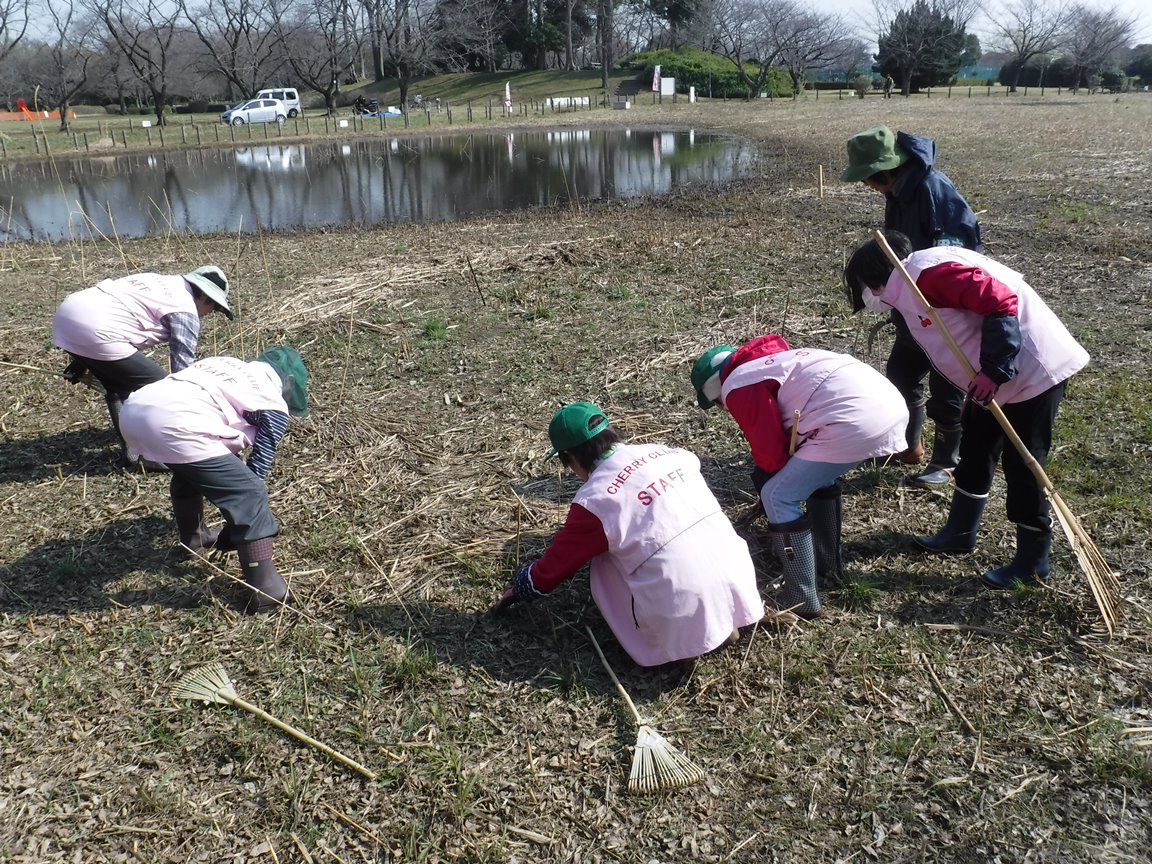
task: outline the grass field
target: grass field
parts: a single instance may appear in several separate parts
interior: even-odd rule
[[[771,862],[1146,862],[1152,845],[1152,758],[1121,730],[1152,724],[1149,601],[1152,301],[1152,99],[1051,95],[1041,99],[803,100],[797,103],[652,106],[539,121],[709,127],[759,140],[762,154],[752,177],[662,198],[480,217],[459,223],[309,232],[4,246],[0,258],[0,682],[0,860],[7,862]],[[632,439],[667,441],[696,451],[719,498],[735,518],[752,499],[747,449],[730,419],[696,409],[687,375],[701,349],[777,330],[795,344],[849,351],[882,366],[887,332],[868,350],[874,316],[848,314],[838,279],[845,255],[882,219],[882,201],[861,186],[837,183],[845,138],[878,121],[937,138],[942,165],[980,213],[990,253],[1024,273],[1094,356],[1062,406],[1050,474],[1122,579],[1126,615],[1110,643],[1095,637],[1093,607],[1073,557],[1058,538],[1050,587],[993,595],[975,577],[1011,554],[999,482],[977,552],[947,561],[916,556],[907,537],[942,524],[948,499],[901,486],[902,469],[862,468],[848,477],[844,527],[848,583],[823,589],[831,619],[782,631],[762,627],[691,667],[636,668],[618,647],[589,597],[586,575],[498,621],[485,614],[519,562],[539,553],[561,522],[577,482],[544,460],[547,421],[559,401],[597,400]],[[311,417],[293,423],[269,480],[281,528],[276,555],[305,613],[248,619],[229,606],[235,561],[180,564],[163,476],[123,473],[99,397],[40,371],[64,366],[51,344],[51,312],[66,293],[128,270],[179,272],[210,261],[232,274],[240,314],[208,326],[200,352],[253,356],[260,346],[288,341],[303,352],[313,376]],[[629,692],[658,729],[708,771],[705,783],[669,795],[635,798],[625,792],[634,728],[583,631],[590,624]],[[221,662],[243,697],[373,768],[371,782],[237,709],[173,703],[168,691],[186,671]],[[767,597],[778,573],[760,521],[743,526]]]

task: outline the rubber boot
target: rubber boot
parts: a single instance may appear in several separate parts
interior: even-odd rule
[[[816,563],[812,533],[807,519],[802,518],[793,522],[770,525],[770,536],[773,549],[782,566],[784,585],[777,599],[780,609],[791,611],[802,618],[809,619],[821,617],[823,613],[816,586]]]
[[[838,482],[829,486],[816,490],[807,501],[807,513],[811,526],[817,574],[821,581],[827,584],[826,580],[836,584],[842,581],[842,555],[841,536],[842,514],[842,490]]]
[[[203,523],[203,498],[199,495],[181,497],[171,496],[172,511],[180,542],[194,553],[204,556],[214,548],[220,532],[208,529]]]
[[[909,420],[906,430],[906,441],[907,449],[903,452],[893,456],[892,461],[907,465],[918,465],[921,461],[925,452],[922,440],[923,429],[926,417],[926,407],[922,404],[915,406],[909,406]]]
[[[265,538],[255,541],[237,544],[237,551],[241,567],[241,579],[252,589],[245,606],[245,611],[251,614],[256,614],[274,611],[282,605],[288,605],[293,601],[287,585],[279,574],[272,560],[273,548],[273,538]]]
[[[933,554],[965,554],[975,550],[978,530],[987,502],[987,494],[979,496],[973,495],[957,487],[953,494],[948,520],[943,528],[934,535],[919,535],[914,537],[914,542],[922,549]]]
[[[934,437],[932,454],[928,465],[923,472],[907,480],[908,485],[928,489],[938,489],[947,486],[952,480],[952,475],[959,461],[959,448],[962,434],[960,428],[937,428]]]
[[[1049,556],[1052,540],[1052,532],[1050,528],[1039,528],[1017,523],[1017,543],[1015,555],[1011,563],[983,574],[982,581],[989,588],[1004,590],[1013,588],[1017,583],[1036,585],[1048,579],[1050,567]]]

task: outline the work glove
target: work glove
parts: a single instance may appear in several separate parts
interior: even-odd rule
[[[968,399],[986,408],[995,396],[999,385],[981,371],[973,378],[968,388]]]
[[[541,595],[534,587],[531,577],[531,568],[534,561],[525,564],[520,567],[513,578],[511,586],[504,592],[491,610],[495,614],[500,614],[516,602],[531,602]]]

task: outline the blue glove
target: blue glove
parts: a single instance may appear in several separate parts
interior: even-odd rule
[[[522,602],[531,602],[543,595],[535,588],[531,574],[531,569],[535,561],[531,561],[521,566],[513,578],[511,589],[516,600]]]

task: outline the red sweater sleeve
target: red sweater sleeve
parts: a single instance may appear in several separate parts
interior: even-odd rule
[[[572,504],[567,515],[565,524],[554,537],[544,556],[532,565],[531,571],[533,586],[541,593],[549,593],[574,574],[585,564],[596,556],[608,550],[608,541],[602,525],[598,518],[580,504]]]
[[[724,398],[724,405],[739,425],[750,446],[754,462],[765,471],[775,472],[781,469],[788,461],[789,438],[785,431],[776,396],[780,383],[771,379],[733,390]]]
[[[917,283],[928,302],[934,307],[966,309],[985,317],[995,315],[1018,315],[1018,299],[1015,291],[980,268],[955,262],[945,262],[924,270],[920,273]]]

